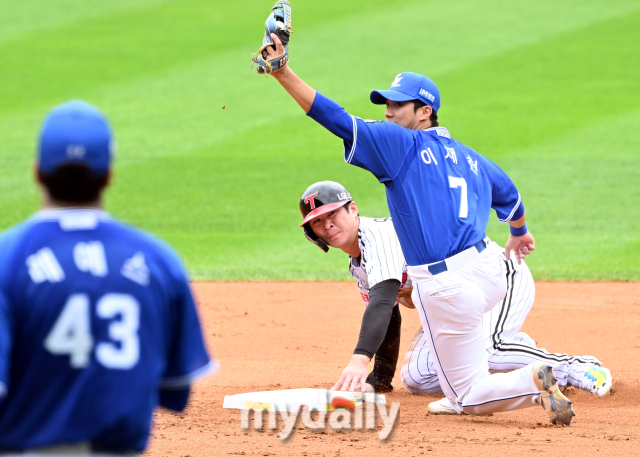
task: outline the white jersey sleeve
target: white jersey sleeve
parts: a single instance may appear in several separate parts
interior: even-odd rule
[[[396,279],[402,283],[406,282],[406,275],[407,265],[400,246],[399,241],[390,218],[378,219],[360,217],[360,223],[358,235],[358,240],[361,253],[359,258],[350,257],[350,273],[355,278],[364,301],[368,303],[369,290],[378,283],[391,279]]]

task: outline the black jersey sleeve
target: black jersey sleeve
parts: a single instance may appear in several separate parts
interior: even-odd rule
[[[376,392],[389,392],[393,390],[392,382],[395,372],[399,355],[401,327],[401,315],[399,306],[395,306],[384,339],[375,355],[374,369],[367,378],[367,382],[373,386]]]
[[[369,302],[364,314],[362,321],[359,339],[354,354],[361,354],[373,358],[385,338],[387,333],[394,309],[395,300],[400,287],[400,281],[394,279],[390,279],[381,282],[372,287],[369,292]]]

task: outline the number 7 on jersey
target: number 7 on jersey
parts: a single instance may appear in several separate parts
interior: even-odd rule
[[[467,184],[464,178],[460,177],[456,177],[448,176],[450,188],[461,188],[461,195],[459,213],[459,218],[466,218],[468,215],[468,207],[467,188]]]

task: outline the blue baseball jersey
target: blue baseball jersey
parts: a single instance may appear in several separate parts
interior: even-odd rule
[[[503,222],[519,219],[525,212],[519,194],[510,178],[496,165],[480,154],[452,138],[446,128],[438,127],[422,130],[411,130],[388,121],[368,121],[349,115],[341,106],[317,92],[308,115],[344,140],[345,161],[369,171],[385,186],[389,209],[407,263],[412,266],[428,264],[443,260],[464,250],[483,240],[491,208],[495,209],[499,220]]]
[[[153,409],[158,405],[161,390],[185,391],[193,379],[215,370],[215,363],[207,354],[196,309],[185,272],[178,257],[166,244],[147,234],[115,221],[105,212],[97,210],[66,209],[42,211],[30,219],[0,235],[0,435],[0,452],[25,450],[65,443],[90,442],[94,449],[109,452],[141,452],[147,443]]]

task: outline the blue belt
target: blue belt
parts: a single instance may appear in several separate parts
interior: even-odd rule
[[[428,270],[432,275],[436,275],[444,272],[448,270],[446,263],[446,261],[442,260],[444,261],[437,262],[433,264],[428,265]],[[486,244],[484,239],[474,245],[473,247],[477,249],[478,253],[482,253],[486,248]]]

